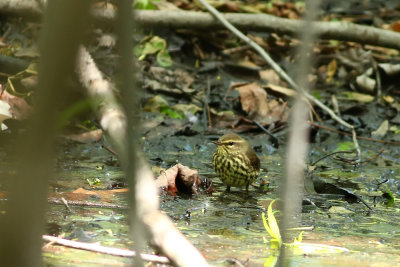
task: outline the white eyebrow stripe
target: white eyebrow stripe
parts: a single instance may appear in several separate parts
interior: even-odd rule
[[[222,142],[224,144],[229,144],[230,142],[237,143],[241,143],[246,140],[227,140]]]

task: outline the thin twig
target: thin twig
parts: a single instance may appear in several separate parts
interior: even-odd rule
[[[312,126],[316,127],[333,132],[348,136],[352,136],[352,134],[338,130],[336,129],[321,125],[308,121],[308,125],[309,124]],[[400,142],[390,141],[375,139],[366,137],[358,136],[357,135],[357,139],[380,143],[384,144],[399,145],[400,145]]]
[[[358,157],[361,161],[361,153],[356,134],[354,126],[346,122],[334,113],[334,111],[332,110],[302,88],[297,85],[294,81],[274,60],[266,53],[264,49],[241,32],[229,22],[213,7],[204,0],[199,0],[208,11],[214,16],[227,28],[234,34],[238,37],[244,41],[260,54],[262,58],[266,61],[277,74],[286,81],[287,81],[290,86],[298,91],[302,91],[304,96],[322,109],[326,112],[335,120],[352,131],[353,136],[353,140]]]
[[[382,95],[382,88],[381,77],[377,61],[376,61],[371,53],[369,53],[369,55],[371,62],[372,67],[375,73],[376,78],[376,82],[377,98],[379,99]]]
[[[356,194],[354,194],[358,200],[362,202],[370,211],[374,211],[374,209],[362,198],[358,195]]]
[[[277,137],[274,136],[271,132],[261,125],[258,121],[254,120],[253,121],[254,125],[255,124],[268,135],[271,137],[271,141],[274,146],[274,147],[278,147],[279,146],[279,142]]]
[[[212,129],[212,127],[211,114],[209,105],[207,103],[206,108],[207,106],[207,112],[209,123],[209,129]]]
[[[84,201],[80,201],[72,200],[74,201],[69,200],[65,200],[67,204],[68,205],[75,206],[88,207],[105,208],[116,209],[120,209],[125,210],[129,208],[128,206],[119,205],[115,204],[105,203],[90,202]],[[49,198],[48,201],[48,203],[54,204],[65,205],[65,204],[62,200],[54,198]]]
[[[74,213],[73,212],[69,206],[67,200],[63,197],[62,196],[61,200],[64,205],[70,213]]]
[[[95,243],[89,243],[79,242],[47,235],[42,235],[43,240],[58,244],[64,246],[83,250],[92,251],[98,253],[106,254],[114,256],[127,257],[136,257],[136,252],[131,250],[108,247],[102,246]],[[146,254],[141,253],[140,255],[143,260],[153,262],[168,264],[170,264],[168,257],[154,255]]]
[[[348,151],[339,151],[333,152],[323,156],[323,157],[320,158],[310,164],[311,166],[315,166],[315,164],[316,164],[320,161],[326,158],[336,154],[343,153],[352,153],[356,152],[353,150],[355,149]]]
[[[118,156],[116,152],[114,150],[107,146],[103,145],[102,144],[102,148],[103,148],[112,154],[117,157]]]
[[[206,129],[207,121],[207,117],[208,119],[208,126],[210,130],[212,127],[210,111],[209,105],[210,87],[210,81],[208,75],[207,77],[207,88],[204,101],[203,119],[204,125],[204,129]]]
[[[334,159],[344,161],[347,163],[354,165],[359,165],[364,164],[376,159],[377,158],[382,154],[384,150],[381,149],[377,154],[372,157],[362,161],[355,160],[343,158],[340,157]]]
[[[214,16],[228,29],[234,34],[245,42],[259,53],[276,72],[294,88],[298,88],[296,84],[286,73],[265,51],[262,47],[257,44],[241,32],[238,29],[225,19],[223,15],[221,14],[213,7],[204,0],[199,0],[200,3]]]
[[[49,241],[51,242],[47,243],[43,246],[42,245],[42,249],[45,249],[51,246],[56,243],[56,240],[52,240],[54,241]],[[59,235],[58,238],[64,238],[65,234],[66,233],[63,233]]]

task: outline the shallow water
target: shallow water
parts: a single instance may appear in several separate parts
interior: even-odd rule
[[[211,166],[211,156],[215,148],[211,141],[212,136],[196,136],[192,137],[168,136],[168,142],[162,141],[161,137],[141,140],[145,153],[151,165],[167,168],[178,162],[198,170],[201,177],[212,178],[215,188],[211,196],[203,192],[196,196],[188,197],[162,196],[161,201],[161,209],[166,212],[180,229],[213,265],[224,265],[230,259],[235,259],[253,266],[261,266],[272,253],[263,238],[269,239],[262,222],[261,214],[270,201],[277,198],[278,187],[283,171],[283,148],[277,150],[264,143],[265,136],[259,135],[250,138],[252,145],[257,147],[257,152],[261,160],[263,170],[259,178],[269,181],[269,187],[259,188],[259,181],[250,190],[248,195],[244,189],[232,188],[232,192],[225,192],[225,187],[215,176]],[[302,226],[313,226],[315,230],[303,232],[303,242],[325,244],[349,248],[349,253],[330,255],[311,255],[293,256],[288,259],[289,266],[396,266],[396,262],[400,262],[399,241],[400,237],[398,201],[391,207],[387,207],[377,186],[378,180],[389,179],[388,185],[394,196],[398,196],[398,162],[389,158],[389,152],[381,156],[391,166],[382,166],[375,162],[356,168],[329,159],[319,164],[322,168],[318,168],[312,173],[326,183],[330,183],[349,190],[359,195],[375,209],[373,213],[361,202],[349,203],[341,195],[309,193],[305,196],[317,205],[304,205],[301,218]],[[106,246],[129,248],[131,243],[128,233],[126,210],[122,209],[71,207],[73,213],[69,212],[64,206],[51,204],[48,214],[49,233],[59,234],[64,233],[66,238],[89,242],[99,242]],[[119,167],[115,167],[115,158],[102,148],[100,144],[88,144],[84,145],[70,144],[62,147],[63,152],[59,159],[59,172],[52,182],[50,189],[51,193],[67,192],[83,187],[89,190],[105,190],[112,184],[123,185],[124,176]],[[130,259],[122,259],[69,249],[55,252],[49,251],[44,254],[47,264],[61,265],[79,259],[80,266],[95,264],[128,264]],[[88,200],[127,205],[124,193],[111,195],[107,198],[94,196]],[[97,186],[89,186],[87,181],[97,177],[102,183]],[[323,154],[320,150],[313,149],[311,155],[316,158]],[[365,148],[365,154],[373,154],[372,148]],[[296,237],[301,231],[294,230],[290,234]],[[148,246],[145,252],[151,253],[152,249]]]

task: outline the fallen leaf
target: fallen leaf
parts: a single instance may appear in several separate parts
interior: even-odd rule
[[[327,69],[327,77],[326,81],[327,83],[331,83],[333,80],[333,78],[337,70],[337,62],[335,58],[328,64]]]
[[[278,84],[280,83],[280,79],[279,75],[275,71],[271,69],[266,69],[268,70],[263,70],[259,71],[259,73],[261,80],[269,81],[268,82],[268,83],[273,84]]]
[[[63,197],[67,200],[76,201],[82,201],[87,200],[90,198],[94,198],[100,201],[107,202],[112,202],[112,198],[117,194],[120,193],[124,193],[128,192],[129,189],[125,188],[121,189],[105,190],[87,190],[83,188],[78,188],[72,192],[68,192],[58,193],[54,196],[52,197],[59,198]]]
[[[64,137],[70,140],[71,140],[82,143],[97,142],[98,142],[102,139],[103,133],[101,129],[97,129],[91,131],[78,134],[74,134],[66,135]]]
[[[381,138],[386,135],[386,134],[389,129],[389,124],[388,120],[384,120],[381,125],[375,131],[371,132],[372,137],[375,138]]]
[[[149,79],[145,79],[144,82],[143,87],[155,92],[166,93],[176,95],[188,94],[192,94],[196,93],[196,90],[191,88],[190,87],[194,81],[194,77],[189,73],[183,70],[177,69],[175,70],[167,69],[160,67],[150,67],[148,71]]]
[[[400,64],[385,63],[381,63],[377,65],[382,69],[383,69],[386,74],[391,76],[396,75],[400,73]]]
[[[338,98],[339,99],[349,100],[356,101],[364,103],[369,103],[373,101],[374,100],[374,96],[366,94],[354,92],[344,91],[346,92],[342,92]]]
[[[156,95],[151,98],[150,98],[143,108],[143,111],[156,113],[154,112],[159,112],[162,107],[168,107],[169,105],[167,101],[163,97],[159,95]]]
[[[386,95],[387,96],[382,96],[382,99],[387,103],[392,104],[396,101],[395,100],[392,96]]]
[[[178,164],[162,172],[156,180],[155,182],[158,187],[163,189],[170,194],[174,196],[180,193],[189,194],[195,194],[199,193],[199,185],[201,182],[199,179],[197,171],[190,168],[181,164]]]
[[[0,100],[0,130],[4,130],[8,128],[4,125],[3,126],[3,121],[8,119],[12,118],[12,114],[10,112],[10,105],[6,102],[2,100]]]
[[[240,96],[240,100],[242,107],[243,111],[244,111],[248,114],[250,118],[254,118],[258,116],[263,116],[269,113],[269,108],[267,102],[267,94],[265,90],[255,83],[251,83],[240,87],[234,88],[239,92]]]
[[[287,119],[286,104],[275,99],[268,99],[266,91],[256,83],[252,83],[241,86],[234,88],[239,92],[240,96],[240,100],[242,107],[243,111],[247,113],[249,118],[257,121],[264,125],[268,125],[277,121],[285,120]]]
[[[172,108],[173,109],[182,113],[187,117],[189,117],[189,115],[192,115],[197,113],[203,110],[203,109],[194,104],[175,104],[177,105],[173,105]]]
[[[369,77],[369,74],[365,73],[362,74],[356,77],[356,82],[358,86],[364,90],[368,91],[369,92],[373,92],[374,89],[376,85],[376,80]]]
[[[295,90],[288,88],[280,86],[273,84],[269,84],[266,87],[267,90],[271,90],[280,94],[282,94],[286,96],[292,97],[296,95],[298,93]]]
[[[395,31],[396,32],[400,32],[400,21],[397,21],[393,22],[390,26],[391,30]]]
[[[10,108],[9,110],[11,114],[13,119],[21,120],[25,119],[32,113],[33,109],[23,98],[12,95],[6,90],[2,90],[0,93],[0,99],[9,104]],[[1,86],[0,89],[1,91]]]
[[[38,48],[35,46],[31,46],[27,48],[21,48],[15,53],[13,54],[17,57],[21,57],[38,58],[40,56],[39,53]]]

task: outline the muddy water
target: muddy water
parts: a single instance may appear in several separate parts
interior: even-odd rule
[[[141,139],[145,154],[151,165],[166,168],[179,162],[198,170],[201,176],[213,179],[215,190],[210,196],[204,193],[190,197],[179,197],[165,196],[161,197],[161,208],[169,215],[176,225],[201,251],[212,265],[221,265],[238,260],[251,266],[262,266],[268,257],[272,255],[268,242],[269,238],[262,224],[261,214],[270,201],[278,198],[277,191],[283,173],[284,149],[275,149],[266,142],[265,135],[247,136],[259,155],[263,171],[259,177],[269,182],[268,186],[260,187],[260,180],[251,188],[248,195],[244,189],[233,188],[232,193],[225,192],[225,187],[215,176],[211,166],[211,156],[215,148],[211,141],[215,136],[200,136],[188,137],[167,135],[149,137]],[[398,201],[392,207],[388,207],[378,184],[384,180],[394,196],[398,197],[399,164],[393,156],[398,152],[391,147],[391,153],[386,152],[377,160],[356,168],[347,165],[340,161],[329,159],[320,162],[312,174],[320,179],[325,183],[332,184],[361,196],[375,210],[371,211],[361,202],[348,202],[342,195],[309,193],[305,197],[311,201],[303,205],[302,226],[313,227],[314,231],[304,231],[303,242],[325,244],[344,247],[351,251],[347,253],[331,255],[312,255],[292,256],[288,260],[292,266],[400,266],[400,234]],[[57,234],[64,233],[66,238],[89,242],[99,242],[103,245],[117,247],[130,247],[131,243],[128,233],[126,211],[122,209],[71,207],[72,212],[67,211],[65,207],[58,205],[50,205],[48,232]],[[115,158],[102,148],[100,144],[80,145],[73,144],[62,147],[63,153],[60,157],[59,173],[52,183],[50,191],[69,192],[81,187],[92,190],[108,190],[111,184],[123,184],[123,174],[118,166],[114,166]],[[49,251],[45,253],[46,263],[58,265],[79,259],[79,265],[130,263],[129,259],[122,259],[69,249],[60,251]],[[313,148],[309,156],[314,160],[324,154],[324,149],[331,149],[335,144],[328,144],[324,147]],[[110,203],[126,205],[125,194],[117,194],[106,200]],[[374,147],[366,143],[363,151],[366,156],[374,155]],[[89,186],[87,181],[97,177],[102,183],[96,186]],[[104,201],[94,196],[90,201]],[[293,236],[297,236],[301,231],[293,230]],[[151,253],[152,249],[148,247],[145,252]]]

